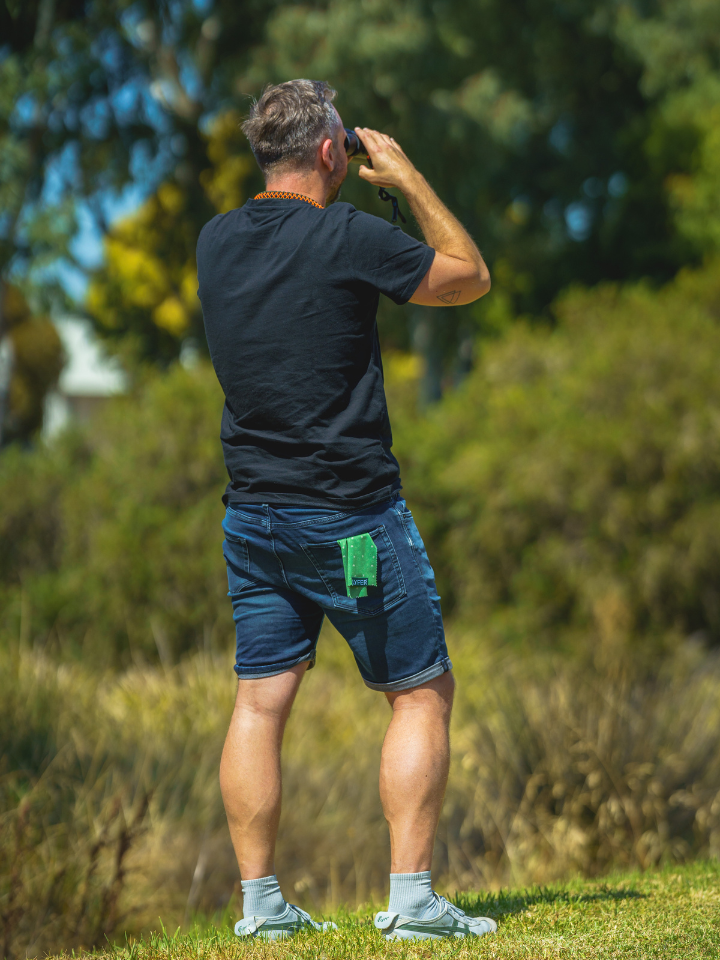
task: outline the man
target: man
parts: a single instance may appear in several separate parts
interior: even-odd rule
[[[317,639],[325,613],[350,645],[365,684],[384,693],[393,711],[381,754],[380,792],[391,841],[390,904],[374,923],[389,938],[479,935],[497,928],[491,919],[468,917],[431,890],[431,856],[449,768],[448,731],[454,686],[434,577],[419,533],[402,497],[386,406],[375,316],[380,292],[397,302],[439,306],[472,302],[490,290],[489,272],[476,245],[390,136],[356,127],[373,164],[358,171],[369,184],[402,190],[428,244],[419,243],[385,221],[335,201],[348,169],[344,127],[332,102],[335,92],[324,82],[296,80],[267,88],[243,126],[268,188],[241,208],[215,218],[202,229],[197,248],[199,286],[210,353],[226,398],[220,435],[230,480],[225,494],[224,549],[236,626],[238,694],[221,761],[221,789],[242,879],[244,918],[235,926],[238,936],[285,937],[306,926],[327,929],[284,900],[275,875],[274,856],[281,801],[280,755],[284,728],[303,675],[315,663]]]

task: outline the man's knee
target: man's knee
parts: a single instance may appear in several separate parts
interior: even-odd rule
[[[453,671],[449,670],[429,682],[435,684],[434,688],[438,696],[443,703],[449,715],[452,708],[456,686]]]
[[[414,708],[423,708],[444,711],[449,715],[452,708],[455,686],[455,681],[452,671],[448,671],[418,686],[406,690],[389,692],[386,696],[393,709]]]
[[[308,666],[306,661],[272,677],[239,680],[234,714],[254,715],[259,719],[285,721],[289,714],[301,681]]]

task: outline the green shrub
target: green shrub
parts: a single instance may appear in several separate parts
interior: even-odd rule
[[[212,369],[205,364],[190,373],[178,366],[167,375],[150,378],[134,395],[112,401],[86,431],[66,434],[50,447],[21,452],[14,449],[0,458],[0,537],[11,546],[0,567],[4,636],[23,633],[25,638],[50,649],[76,650],[95,663],[116,663],[145,658],[171,663],[181,652],[230,640],[232,626],[221,547],[222,494],[225,474],[218,436],[222,397]]]
[[[407,499],[415,511],[437,574],[446,615],[498,642],[524,642],[574,653],[591,651],[603,670],[621,648],[632,648],[649,663],[690,636],[706,645],[720,642],[720,381],[715,368],[720,345],[720,270],[713,263],[703,270],[684,274],[659,293],[643,286],[572,291],[557,304],[558,327],[551,331],[517,325],[501,340],[488,345],[466,383],[422,417],[413,413],[412,362],[388,356],[388,393]],[[149,377],[131,396],[113,401],[86,431],[67,434],[50,447],[27,451],[7,450],[0,461],[0,643],[18,634],[54,655],[73,650],[99,664],[161,660],[168,664],[192,649],[232,649],[232,628],[221,549],[222,492],[226,477],[218,437],[222,397],[210,366]]]
[[[488,347],[464,386],[437,406],[427,419],[396,423],[398,456],[404,468],[408,500],[416,508],[421,529],[427,532],[443,591],[455,618],[500,642],[510,641],[597,653],[603,663],[610,663],[620,647],[641,650],[650,660],[690,637],[707,644],[720,644],[720,382],[716,362],[720,351],[720,269],[714,263],[701,272],[685,274],[659,293],[643,286],[570,291],[557,305],[558,328],[542,332],[517,325],[502,341]]]

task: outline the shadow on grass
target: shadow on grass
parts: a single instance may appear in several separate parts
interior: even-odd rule
[[[575,893],[564,890],[549,888],[538,888],[523,894],[516,894],[510,891],[490,892],[486,894],[459,894],[452,898],[453,902],[470,915],[486,915],[497,919],[522,913],[537,904],[560,904],[575,905],[607,901],[616,901],[646,899],[647,895],[631,889],[615,889],[604,887],[592,893]]]

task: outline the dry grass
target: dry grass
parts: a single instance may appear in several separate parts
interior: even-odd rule
[[[2,656],[0,699],[3,765],[0,775],[4,812],[0,818],[0,911],[6,918],[5,956],[37,955],[64,947],[89,948],[115,936],[157,928],[159,916],[169,930],[227,907],[238,881],[217,785],[217,765],[236,684],[229,664],[198,654],[170,670],[151,668],[99,675],[68,664],[56,666],[29,649]],[[496,890],[503,884],[550,883],[561,877],[683,861],[720,853],[720,665],[710,656],[689,649],[651,679],[634,678],[625,670],[592,675],[547,658],[492,657],[475,638],[454,637],[451,642],[459,684],[453,734],[453,767],[436,852],[436,885],[443,890]],[[388,843],[377,793],[378,757],[388,713],[383,697],[363,687],[343,642],[329,631],[321,639],[319,666],[307,676],[289,727],[284,766],[285,800],[278,858],[280,880],[288,898],[319,912],[385,899]]]

